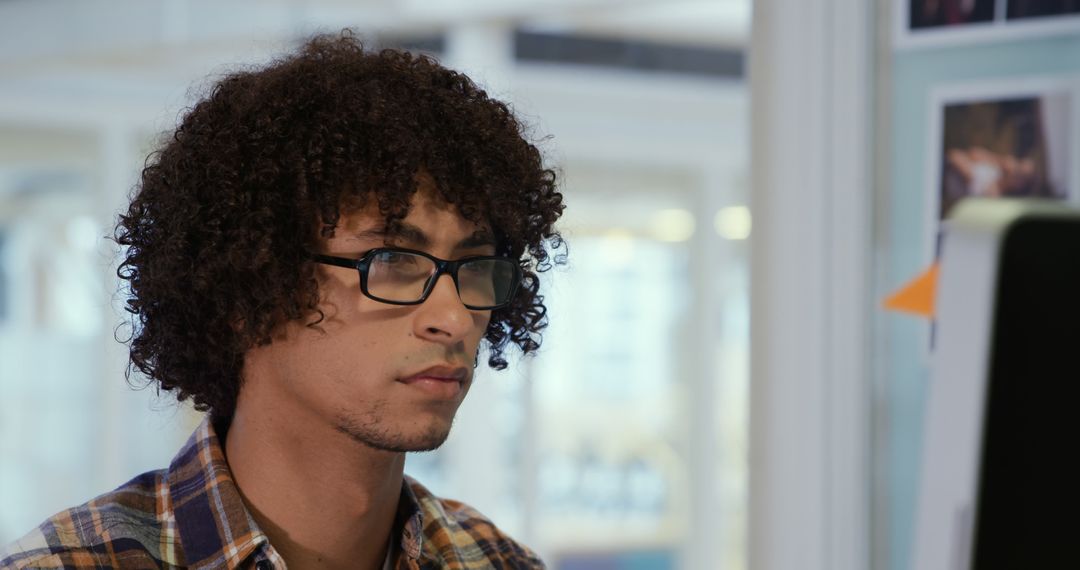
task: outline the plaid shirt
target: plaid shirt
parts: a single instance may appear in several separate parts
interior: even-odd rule
[[[247,511],[226,462],[221,444],[210,422],[205,419],[174,459],[168,469],[146,473],[111,492],[56,515],[0,553],[0,569],[49,568],[79,569],[168,568],[282,570],[286,565]],[[405,477],[393,532],[400,536],[388,559],[390,567],[400,570],[459,569],[537,569],[545,566],[533,552],[501,533],[490,521],[463,503],[437,498],[411,478]]]

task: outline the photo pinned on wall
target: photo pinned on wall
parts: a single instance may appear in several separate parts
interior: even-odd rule
[[[1077,116],[1074,107],[1076,96],[1075,82],[1062,80],[1012,81],[1009,86],[970,86],[938,92],[932,107],[933,116],[931,132],[932,167],[928,175],[929,200],[928,227],[932,229],[933,259],[940,254],[942,223],[961,199],[969,197],[995,198],[1015,197],[1068,200],[1072,197],[1076,170],[1079,165],[1072,158],[1076,150]]]
[[[959,201],[968,197],[997,198],[1018,197],[1079,202],[1080,194],[1076,188],[1080,178],[1080,161],[1072,158],[1080,141],[1080,116],[1075,107],[1080,95],[1080,76],[1054,76],[1050,77],[1026,77],[943,85],[931,90],[925,161],[925,198],[926,258],[928,265],[940,256],[946,220]],[[935,342],[936,324],[932,322],[927,328],[926,358],[930,358]]]
[[[1042,18],[1060,16],[1065,16],[1073,14],[1080,14],[1080,0],[1007,0],[1006,20],[1016,20],[1030,18]]]
[[[996,0],[904,0],[909,4],[908,15],[908,27],[913,30],[949,26],[959,26],[971,24],[993,22],[995,14]]]
[[[1028,38],[1047,38],[1055,35],[1074,34],[1080,31],[1080,0],[893,0],[895,46],[899,49],[927,47],[946,47],[976,43]]]

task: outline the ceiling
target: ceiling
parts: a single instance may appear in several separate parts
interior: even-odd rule
[[[94,124],[103,114],[144,125],[148,117],[167,122],[175,117],[160,117],[161,108],[176,108],[189,98],[191,88],[238,63],[263,61],[295,39],[319,31],[336,31],[350,26],[363,35],[407,37],[435,35],[464,27],[541,31],[696,47],[740,49],[747,45],[752,0],[154,0],[0,0],[0,123],[10,124]]]

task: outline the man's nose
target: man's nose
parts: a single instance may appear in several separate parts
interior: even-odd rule
[[[450,275],[442,275],[437,280],[429,296],[417,309],[414,333],[419,337],[444,343],[461,341],[474,326],[474,314],[461,301],[453,279]]]

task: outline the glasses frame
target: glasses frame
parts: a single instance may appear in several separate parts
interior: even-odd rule
[[[454,260],[444,260],[422,251],[403,248],[382,247],[369,250],[356,259],[309,252],[310,257],[317,262],[329,265],[355,269],[359,271],[361,292],[370,299],[387,304],[403,306],[419,305],[426,301],[441,276],[445,274],[452,278],[459,299],[465,307],[471,310],[493,310],[506,307],[511,304],[521,283],[522,275],[521,267],[510,258],[496,255],[484,256],[470,256]],[[398,301],[385,299],[371,294],[368,288],[368,276],[371,264],[376,255],[385,252],[412,254],[425,258],[433,262],[436,268],[434,274],[429,278],[419,299],[414,301]],[[469,262],[495,260],[507,261],[513,269],[511,288],[504,303],[492,306],[479,306],[466,304],[461,298],[458,271],[461,266]]]

